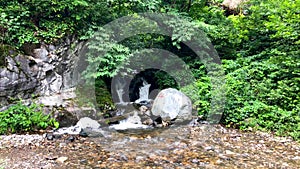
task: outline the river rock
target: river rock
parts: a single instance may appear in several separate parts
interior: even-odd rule
[[[248,1],[249,0],[224,0],[222,3],[223,6],[229,8],[230,10],[234,10],[236,9],[244,3]]]
[[[96,137],[103,136],[103,130],[99,127],[101,127],[99,123],[95,120],[92,119],[88,117],[84,117],[80,119],[75,126],[61,128],[55,131],[54,134],[55,135],[61,135],[65,134],[76,135],[82,135],[84,132],[84,135],[91,137]]]
[[[169,121],[173,120],[176,122],[182,122],[193,119],[192,118],[192,103],[191,101],[186,95],[179,91],[175,89],[171,88],[167,88],[159,92],[159,93],[155,99],[151,110],[153,115],[161,117],[163,121]]]
[[[59,122],[59,126],[62,127],[68,127],[76,125],[77,121],[78,123],[78,119],[75,115],[75,113],[72,113],[61,108],[61,110],[57,110],[54,114],[55,115],[54,118]]]
[[[87,128],[95,129],[99,129],[100,128],[100,124],[96,121],[88,117],[84,117],[82,118],[77,122],[76,126],[78,126],[84,129]]]

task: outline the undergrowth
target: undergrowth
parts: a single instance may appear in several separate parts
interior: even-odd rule
[[[44,115],[42,111],[42,105],[40,105],[33,103],[29,106],[25,105],[20,101],[18,103],[1,112],[0,113],[0,134],[5,134],[16,133],[34,131],[41,129],[45,129],[48,127],[53,127],[58,128],[59,124],[56,120],[50,117],[50,115]]]

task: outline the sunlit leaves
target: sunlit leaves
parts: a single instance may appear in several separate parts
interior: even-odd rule
[[[0,113],[0,134],[13,133],[18,132],[22,132],[33,131],[39,129],[44,129],[48,127],[49,126],[57,128],[59,127],[59,123],[50,117],[50,115],[44,115],[42,111],[42,106],[37,104],[33,103],[29,106],[22,104],[20,100],[17,104],[13,105],[6,110],[1,112]]]

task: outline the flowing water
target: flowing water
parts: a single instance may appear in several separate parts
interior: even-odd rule
[[[139,99],[137,99],[141,101],[145,100],[148,100],[149,98],[149,91],[151,84],[148,84],[144,79],[143,81],[143,85],[144,86],[140,87],[139,92]]]
[[[189,132],[189,126],[182,126],[180,127],[156,128],[139,128],[120,130],[116,132],[107,130],[105,136],[103,137],[94,138],[94,141],[100,143],[106,151],[117,152],[125,156],[140,156],[145,157],[151,154],[160,155],[164,154],[168,154],[173,147],[177,145],[179,140],[181,142],[188,138]]]
[[[145,129],[152,128],[152,127],[147,125],[143,125],[137,111],[138,110],[134,110],[132,115],[121,121],[117,124],[110,126],[110,128],[117,130],[136,129]],[[135,103],[139,103],[142,101],[148,101],[149,93],[149,91],[151,84],[148,84],[144,79],[143,82],[143,87],[142,85],[139,89],[139,99],[135,101]],[[118,88],[117,91],[118,96],[121,103],[117,103],[120,105],[125,105],[125,107],[121,108],[120,113],[121,111],[123,116],[123,112],[127,112],[123,109],[126,109],[126,105],[128,107],[133,107],[129,104],[131,103],[124,103],[122,97],[124,93],[122,88]],[[120,84],[119,85],[120,87]]]
[[[115,85],[118,98],[119,103],[122,103],[120,104],[124,103],[123,98],[124,90],[125,84],[126,86],[125,82],[121,82],[121,80],[117,80],[116,83],[116,85]]]

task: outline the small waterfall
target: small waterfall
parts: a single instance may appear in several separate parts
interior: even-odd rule
[[[139,97],[138,101],[148,100],[149,98],[149,91],[151,84],[148,84],[144,79],[143,81],[143,85],[144,86],[140,87],[139,92]]]
[[[121,89],[118,89],[116,90],[119,100],[120,103],[124,103],[123,98],[124,91],[121,87]]]
[[[121,123],[114,125],[113,125],[108,128],[111,128],[116,130],[120,130],[135,129],[144,129],[151,128],[150,126],[144,125],[142,124],[141,119],[138,115],[138,112],[136,111],[135,110],[134,115],[130,116],[126,119],[119,122]]]
[[[126,84],[124,81],[123,83],[120,79],[116,81],[116,86],[115,84],[117,94],[119,101],[119,103],[124,103],[123,96],[123,95],[125,92],[124,93],[124,88]]]
[[[108,128],[111,128],[117,130],[137,129],[144,129],[151,128],[151,126],[146,125],[142,124],[141,119],[139,116],[137,111],[135,111],[134,114],[129,116],[128,118],[123,120],[118,124],[113,125]],[[149,91],[151,84],[148,84],[143,78],[143,86],[139,88],[139,99],[134,102],[139,103],[143,101],[148,101],[149,99]],[[123,88],[117,88],[117,91],[116,89],[121,104],[124,103],[122,97],[124,93],[122,89]],[[119,87],[121,84],[122,83],[118,83],[117,87]],[[122,112],[121,114],[123,114]]]

